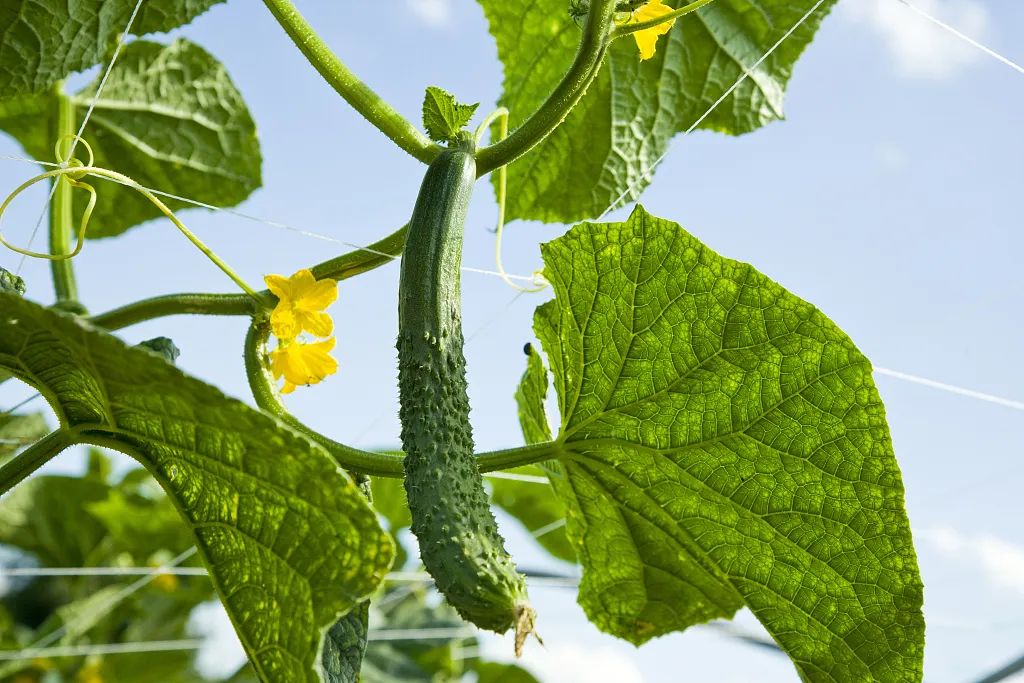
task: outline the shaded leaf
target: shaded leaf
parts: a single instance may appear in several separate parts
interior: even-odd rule
[[[923,651],[922,587],[904,504],[903,486],[870,363],[839,328],[822,313],[748,265],[720,257],[674,223],[653,217],[638,207],[626,223],[581,224],[541,249],[556,299],[538,308],[534,326],[550,358],[561,412],[562,471],[551,477],[569,509],[567,530],[584,566],[579,600],[592,621],[602,629],[636,643],[749,607],[793,660],[804,679],[814,681],[920,681]]]
[[[69,2],[65,0],[6,0],[0,6],[0,98],[44,90],[72,73],[86,69],[108,58],[118,34],[124,31],[137,4],[137,0],[112,0],[81,2]],[[153,32],[164,32],[187,23],[222,0],[162,0],[158,2],[143,2],[131,30],[134,35],[143,35]]]
[[[648,173],[675,134],[689,128],[752,66],[814,5],[816,0],[720,0],[678,20],[668,35],[660,39],[656,56],[642,63],[632,37],[612,43],[603,66],[580,103],[550,137],[508,169],[508,218],[536,219],[551,222],[566,222],[596,217],[629,188],[625,201],[634,200],[650,181]],[[579,43],[580,29],[566,10],[566,0],[481,0],[505,70],[501,104],[509,108],[513,129],[536,111],[568,69]],[[784,93],[795,63],[835,0],[829,0],[715,110],[699,127],[735,135],[749,132],[782,117]]]
[[[264,680],[319,681],[316,670],[323,631],[375,589],[392,560],[392,544],[357,488],[322,449],[275,418],[243,405],[144,350],[132,348],[85,322],[0,293],[0,364],[47,395],[62,424],[81,440],[118,448],[142,462],[167,492],[190,525],[198,549],[252,662]]]

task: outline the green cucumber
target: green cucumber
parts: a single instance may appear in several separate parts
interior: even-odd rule
[[[461,321],[460,272],[464,225],[476,174],[472,142],[465,138],[441,153],[428,169],[414,209],[401,266],[398,347],[402,437],[405,453],[405,485],[412,515],[412,529],[419,542],[423,562],[450,604],[466,619],[484,629],[500,632],[516,628],[518,651],[534,623],[523,576],[517,572],[497,528],[474,454],[474,444],[470,422]]]

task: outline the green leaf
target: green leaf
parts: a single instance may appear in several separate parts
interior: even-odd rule
[[[536,219],[549,222],[567,222],[596,217],[627,190],[626,201],[635,199],[651,180],[648,173],[675,134],[689,128],[813,6],[816,0],[720,0],[677,20],[669,34],[659,40],[657,56],[642,63],[632,36],[615,41],[609,48],[605,63],[581,101],[556,131],[531,152],[508,168],[508,218]],[[566,0],[481,0],[504,67],[504,88],[500,103],[509,108],[513,129],[536,111],[568,69],[580,40],[580,29],[566,10]],[[795,63],[835,0],[829,0],[769,57],[698,127],[736,135],[752,131],[783,116],[784,92]]]
[[[166,46],[140,39],[125,47],[105,86],[84,135],[95,152],[95,165],[126,174],[139,184],[224,208],[240,203],[261,185],[261,156],[255,125],[246,105],[221,63],[200,47],[183,39]],[[86,234],[93,238],[112,236],[164,214],[135,190],[107,180],[92,178],[88,181],[97,189],[98,201]],[[0,127],[16,138],[32,158],[45,161],[54,156],[49,121],[52,108],[48,103],[55,96],[47,94],[0,101]],[[99,85],[97,80],[71,98],[82,117]],[[195,206],[165,197],[160,197],[174,211]],[[84,208],[85,200],[76,192],[73,199],[77,215]],[[86,161],[86,151],[79,145],[75,156]]]
[[[532,482],[497,478],[491,478],[492,502],[517,519],[532,533],[542,532],[534,539],[556,558],[569,562],[576,562],[576,554],[566,536],[564,526],[558,526],[565,517],[565,506],[549,487]],[[551,428],[544,407],[548,386],[547,371],[540,355],[528,344],[528,365],[515,394],[521,428],[528,445],[552,440]],[[516,468],[512,474],[543,478],[548,471],[560,472],[558,462],[549,462],[543,467],[531,466]]]
[[[904,505],[903,485],[870,363],[844,333],[822,313],[748,265],[720,257],[674,223],[653,217],[639,206],[626,223],[581,224],[541,249],[556,299],[539,307],[534,324],[551,363],[561,410],[562,476],[551,476],[568,507],[567,530],[584,568],[579,600],[592,621],[602,629],[635,643],[749,607],[793,660],[806,681],[920,681],[923,651],[922,586]]]
[[[325,683],[357,683],[367,644],[369,601],[364,601],[330,627],[325,637],[322,661],[325,675]]]
[[[482,662],[476,666],[477,683],[539,683],[538,679],[524,669],[514,664],[491,662]]]
[[[464,648],[477,646],[475,638],[445,635],[436,637],[389,641],[385,640],[371,641],[367,649],[361,676],[362,683],[454,683],[461,679],[463,660],[457,656]],[[428,593],[422,586],[410,588],[405,585],[399,585],[384,593],[376,604],[371,603],[371,622],[373,630],[404,630],[420,631],[428,629],[464,629],[472,633],[473,627],[462,620],[454,610],[444,602],[434,603],[428,602]]]
[[[517,388],[515,395],[520,425],[525,441],[529,445],[553,440],[551,426],[544,406],[547,395],[549,383],[543,360],[529,343],[525,348],[528,358],[527,368]]]
[[[50,430],[42,413],[20,414],[2,413],[0,417],[0,460],[13,454],[21,448],[47,435]]]
[[[441,88],[431,86],[427,88],[423,105],[423,123],[429,137],[433,140],[439,142],[449,142],[455,140],[459,133],[471,120],[479,104],[467,105],[458,102],[454,96]]]
[[[374,590],[391,563],[394,547],[359,490],[322,449],[274,417],[254,410],[189,376],[147,351],[128,347],[118,339],[78,319],[52,311],[10,295],[0,294],[0,365],[38,389],[48,399],[62,425],[82,441],[119,449],[141,461],[166,491],[192,529],[194,541],[253,664],[263,680],[320,681],[316,670],[323,631]]]
[[[81,2],[69,2],[65,0],[5,0],[0,7],[0,98],[41,91],[74,72],[81,71],[107,59],[119,33],[124,31],[137,4],[136,0],[112,0]],[[188,22],[222,0],[162,0],[158,2],[143,2],[130,32],[136,35],[168,31]]]
[[[25,481],[5,496],[0,504],[0,544],[10,545],[35,556],[41,566],[58,567],[87,566],[91,564],[91,554],[107,532],[101,521],[90,515],[80,513],[85,506],[105,500],[108,494],[107,486],[97,481],[61,476],[36,476]]]

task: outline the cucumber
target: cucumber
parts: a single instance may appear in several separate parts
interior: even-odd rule
[[[431,162],[416,203],[401,264],[398,343],[401,434],[405,452],[405,486],[412,516],[412,529],[419,542],[422,560],[450,604],[467,620],[482,628],[502,633],[515,627],[518,653],[526,636],[532,632],[534,613],[529,604],[524,578],[517,572],[499,534],[476,460],[469,411],[461,321],[460,272],[464,225],[476,173],[472,141],[465,136]]]

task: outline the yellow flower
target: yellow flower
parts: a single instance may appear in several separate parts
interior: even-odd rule
[[[651,28],[634,32],[633,35],[639,50],[641,60],[648,60],[654,57],[659,37],[669,32],[675,23],[675,18]],[[657,19],[672,12],[673,8],[666,5],[660,0],[652,0],[631,15],[630,19],[625,23],[630,24],[641,23]]]
[[[178,588],[179,581],[176,575],[164,573],[160,573],[155,576],[152,581],[153,586],[159,590],[165,592],[172,592]]]
[[[331,279],[316,280],[309,270],[301,269],[288,278],[278,275],[267,275],[264,280],[271,292],[280,300],[271,315],[271,323],[274,334],[281,340],[293,340],[304,331],[320,337],[330,336],[333,331],[333,322],[328,314],[322,312],[337,299],[337,283]]]
[[[100,664],[96,663],[91,663],[80,669],[76,677],[77,683],[103,683],[102,668]]]
[[[312,343],[303,343],[295,340],[287,341],[282,340],[275,350],[271,352],[271,369],[276,379],[285,378],[282,393],[290,393],[299,385],[310,385],[318,383],[327,376],[336,373],[338,366],[337,361],[328,354],[336,345],[333,337],[324,341]]]

